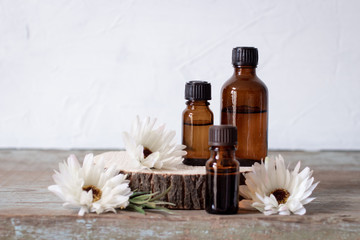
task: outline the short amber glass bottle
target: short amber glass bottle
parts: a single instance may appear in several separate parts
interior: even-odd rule
[[[240,176],[239,171],[239,164],[235,157],[235,146],[237,143],[237,132],[236,127],[228,125],[221,125],[217,126],[212,126],[209,131],[209,143],[211,146],[211,155],[206,164],[206,179],[205,208],[208,213],[217,214],[236,214],[238,210],[239,194],[239,180]]]
[[[208,135],[209,127],[213,125],[213,114],[209,107],[210,103],[207,101],[211,99],[211,84],[204,81],[191,81],[185,84],[185,97],[187,106],[183,113],[183,130],[182,134],[183,138],[182,142],[186,147],[187,154],[184,159],[183,163],[187,165],[200,166],[204,166],[210,155],[208,140]]]
[[[256,76],[256,69],[258,61],[258,52],[257,48],[249,47],[238,47],[233,49],[232,56],[232,61],[234,68],[234,75],[222,86],[221,124],[229,124],[237,127],[238,135],[238,143],[236,152],[236,156],[242,166],[249,166],[256,162],[259,162],[267,156],[268,144],[268,91],[266,85]]]

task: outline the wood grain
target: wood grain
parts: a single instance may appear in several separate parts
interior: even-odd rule
[[[164,192],[171,186],[170,192],[160,199],[174,204],[174,206],[171,205],[165,206],[171,209],[175,209],[198,210],[205,209],[205,179],[206,173],[205,166],[189,166],[181,163],[175,166],[174,169],[141,169],[131,170],[131,164],[127,164],[133,161],[126,153],[125,151],[109,151],[95,156],[94,161],[96,162],[102,159],[105,163],[105,167],[116,166],[119,172],[127,175],[127,177],[130,181],[130,187],[139,191],[150,192]],[[242,167],[238,170],[242,173],[252,170],[248,167]],[[244,179],[242,176],[241,181],[244,185]]]
[[[223,216],[217,215],[211,215],[202,210],[174,210],[175,215],[168,215],[154,212],[143,215],[134,212],[122,211],[117,214],[89,214],[84,217],[78,217],[76,210],[63,209],[61,200],[47,190],[47,186],[53,184],[52,178],[53,170],[58,168],[58,163],[66,158],[70,153],[74,153],[81,159],[88,151],[60,151],[50,150],[46,151],[24,150],[0,150],[0,239],[114,239],[118,238],[135,239],[203,239],[207,238],[216,239],[352,239],[360,239],[360,152],[280,152],[294,166],[298,160],[302,160],[302,166],[310,166],[314,173],[315,180],[321,182],[313,194],[317,199],[306,206],[307,214],[303,216],[265,216],[259,212],[241,211],[236,215]]]

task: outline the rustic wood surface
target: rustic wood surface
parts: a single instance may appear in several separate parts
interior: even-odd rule
[[[173,167],[176,169],[141,169],[131,170],[126,162],[133,161],[126,153],[126,151],[110,151],[97,155],[94,159],[95,163],[101,159],[105,162],[105,168],[112,166],[116,166],[116,169],[120,172],[127,175],[127,179],[129,179],[131,189],[137,189],[138,191],[151,192],[164,192],[171,186],[170,192],[160,199],[160,200],[176,204],[165,206],[170,209],[191,210],[198,210],[205,209],[205,189],[206,173],[205,166],[189,166],[181,163]],[[240,167],[240,173],[251,171],[251,167]],[[245,180],[242,174],[241,177],[240,183],[245,185]]]
[[[306,206],[307,214],[303,216],[266,216],[257,212],[241,211],[236,215],[223,216],[219,215],[210,215],[202,210],[175,210],[173,215],[157,213],[150,213],[143,215],[133,212],[122,211],[117,214],[89,214],[84,217],[78,217],[76,210],[63,209],[61,200],[47,190],[47,186],[53,184],[52,178],[53,170],[58,168],[58,162],[63,160],[71,153],[75,153],[81,160],[87,151],[67,151],[49,150],[45,151],[27,150],[0,150],[0,239],[153,239],[275,239],[360,239],[360,152],[280,152],[294,166],[298,160],[302,160],[302,166],[309,166],[313,169],[315,180],[321,182],[312,195],[318,198]],[[103,151],[91,151],[97,154]]]

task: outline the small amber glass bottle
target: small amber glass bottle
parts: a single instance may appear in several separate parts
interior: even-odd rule
[[[208,135],[209,127],[213,125],[213,114],[209,107],[210,103],[207,101],[211,99],[211,84],[204,81],[191,81],[185,84],[185,99],[189,101],[186,102],[187,107],[183,112],[183,130],[182,134],[183,138],[182,142],[186,147],[187,154],[184,159],[183,163],[187,165],[200,166],[204,166],[210,155],[208,140]]]
[[[218,126],[212,126],[209,131],[209,141],[211,153],[210,159],[206,162],[206,179],[205,208],[208,213],[217,214],[236,214],[238,210],[239,196],[239,164],[235,156],[235,146],[237,143],[237,130],[235,126],[225,125],[220,125]]]
[[[232,56],[232,61],[234,68],[234,75],[223,85],[222,90],[221,124],[229,124],[237,127],[238,135],[238,143],[236,153],[236,157],[239,161],[241,166],[251,166],[254,162],[259,162],[267,156],[268,141],[267,131],[268,133],[268,91],[266,85],[256,76],[256,69],[258,61],[258,52],[257,48],[251,47],[238,47],[233,49]]]

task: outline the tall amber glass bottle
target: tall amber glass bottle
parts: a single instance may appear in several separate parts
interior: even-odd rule
[[[185,84],[185,97],[187,106],[183,113],[183,134],[182,132],[183,139],[182,143],[186,146],[187,155],[185,157],[183,163],[187,165],[200,166],[204,166],[210,155],[208,140],[209,127],[213,125],[213,114],[209,107],[210,103],[207,101],[211,99],[211,84],[204,81],[191,81]]]
[[[211,155],[206,164],[206,177],[205,208],[208,213],[219,214],[236,214],[238,210],[239,192],[239,164],[235,157],[235,146],[237,142],[237,132],[236,127],[228,125],[220,125],[218,126],[212,126],[209,131],[209,143],[211,146]]]
[[[267,140],[268,118],[268,93],[267,88],[263,82],[256,76],[256,69],[258,62],[258,52],[257,48],[251,47],[238,47],[233,49],[232,56],[232,61],[234,68],[234,75],[222,86],[221,124],[229,124],[237,127],[238,139],[238,143],[236,153],[236,157],[240,162],[240,166],[249,166],[264,159],[267,155],[268,142]]]

